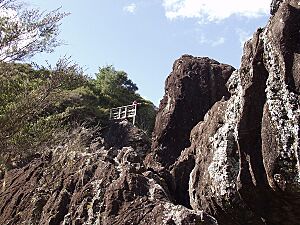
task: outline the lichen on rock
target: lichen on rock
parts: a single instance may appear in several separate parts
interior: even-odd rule
[[[230,91],[232,95],[227,104],[227,108],[225,112],[224,121],[223,126],[219,128],[215,135],[211,139],[212,151],[214,151],[213,156],[212,162],[208,167],[208,171],[210,176],[212,180],[212,187],[213,193],[217,196],[225,199],[229,199],[231,194],[236,191],[236,186],[235,182],[237,178],[239,170],[239,158],[237,150],[238,136],[238,124],[242,108],[243,110],[243,91],[238,70],[231,75],[231,76],[227,84]]]
[[[285,188],[299,190],[300,193],[300,168],[299,159],[300,155],[299,142],[299,121],[300,115],[299,96],[295,93],[291,91],[285,81],[286,68],[282,53],[278,52],[278,48],[274,45],[273,41],[269,36],[273,33],[267,27],[262,35],[262,39],[264,44],[264,63],[269,72],[269,76],[267,82],[267,89],[266,87],[268,112],[270,113],[271,119],[277,131],[276,139],[278,143],[278,157],[276,161],[276,165],[274,171],[273,178],[276,183],[285,183]]]

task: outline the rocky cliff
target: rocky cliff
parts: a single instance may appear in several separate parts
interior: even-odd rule
[[[171,224],[175,223],[180,224],[217,224],[216,220],[202,211],[195,211],[173,203],[173,199],[164,180],[157,174],[150,170],[146,170],[143,164],[143,159],[150,148],[150,141],[146,134],[126,121],[114,123],[101,130],[93,130],[80,127],[66,137],[65,141],[61,143],[54,149],[47,150],[45,154],[36,156],[30,163],[23,167],[10,170],[1,181],[0,206],[0,224],[14,225],[19,224],[47,224],[51,225],[68,224],[105,224],[109,225],[116,224]]]
[[[175,61],[172,72],[167,79],[165,95],[160,105],[152,141],[141,131],[126,121],[114,123],[101,130],[92,130],[81,127],[66,136],[65,141],[35,157],[27,164],[11,170],[1,179],[0,206],[0,224],[99,224],[110,225],[141,224],[158,225],[162,224],[251,225],[300,225],[300,189],[299,137],[300,109],[299,105],[300,77],[300,5],[298,0],[273,1],[271,11],[272,15],[266,27],[258,30],[249,41],[245,43],[241,66],[239,70],[211,59],[185,55]]]
[[[299,1],[283,1],[264,29],[259,29],[245,45],[244,52],[240,69],[232,74],[227,83],[231,96],[228,101],[220,101],[207,113],[203,121],[193,128],[191,135],[192,145],[187,151],[194,153],[195,161],[195,166],[192,170],[189,181],[189,190],[190,202],[193,209],[203,209],[216,217],[220,224],[300,224],[298,212],[299,207],[299,111],[299,44],[300,38]]]

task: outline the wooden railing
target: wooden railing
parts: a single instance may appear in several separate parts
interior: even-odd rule
[[[132,118],[132,122],[134,126],[136,120],[137,104],[133,104],[131,105],[123,106],[115,108],[110,109],[110,119],[113,120],[120,120],[130,118]]]

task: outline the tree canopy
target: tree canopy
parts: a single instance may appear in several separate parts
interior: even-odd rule
[[[132,82],[129,78],[127,73],[123,71],[117,70],[111,65],[109,65],[104,67],[100,67],[98,73],[96,73],[96,78],[94,81],[95,89],[107,100],[107,105],[111,107],[115,107],[132,104],[133,100],[142,104],[138,106],[137,125],[146,131],[151,134],[154,126],[154,122],[156,114],[155,107],[153,103],[142,98],[137,92],[138,88],[136,84]]]
[[[15,0],[0,0],[0,27],[1,31],[0,36],[0,60],[5,62],[20,61],[31,57],[37,53],[42,52],[52,52],[54,48],[62,43],[57,37],[59,33],[59,29],[60,21],[69,13],[60,12],[59,9],[46,13],[36,9],[30,9],[25,6],[26,5]]]
[[[129,104],[141,97],[135,93],[138,89],[137,85],[132,82],[128,77],[127,73],[123,71],[118,71],[111,65],[103,67],[100,67],[98,73],[96,73],[95,85],[97,89],[101,92],[101,94],[111,99],[112,106],[117,106]]]

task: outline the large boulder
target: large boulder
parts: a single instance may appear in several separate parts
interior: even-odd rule
[[[146,163],[149,165],[160,163],[162,166],[167,168],[175,162],[180,155],[182,150],[190,145],[189,136],[192,129],[199,121],[203,120],[204,116],[214,103],[220,100],[224,97],[229,97],[229,93],[224,85],[235,68],[231,66],[220,63],[212,59],[205,57],[195,57],[188,55],[184,55],[174,62],[173,70],[166,80],[165,89],[165,95],[161,101],[156,120],[153,136],[152,149],[151,154],[147,156]]]

